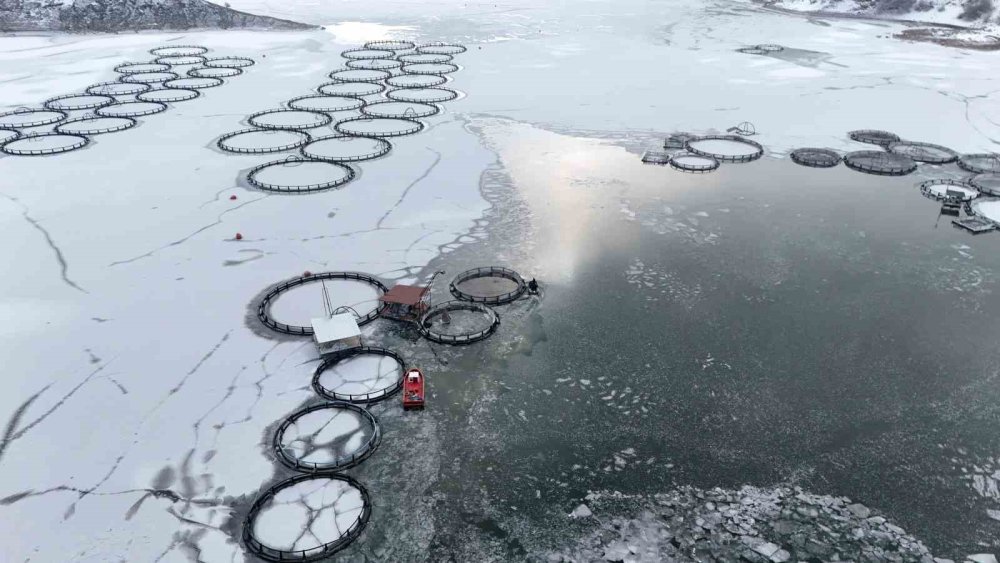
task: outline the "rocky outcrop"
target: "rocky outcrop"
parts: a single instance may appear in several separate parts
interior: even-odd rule
[[[0,0],[0,31],[117,32],[151,30],[226,29],[246,28],[287,30],[308,29],[316,27],[295,22],[249,14],[200,0]]]

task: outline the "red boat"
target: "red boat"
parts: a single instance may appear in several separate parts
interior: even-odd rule
[[[403,406],[404,410],[419,409],[423,409],[425,402],[425,381],[423,373],[417,368],[410,368],[405,375],[403,385]]]

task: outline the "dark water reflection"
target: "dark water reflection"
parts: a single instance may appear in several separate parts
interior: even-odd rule
[[[1000,499],[978,493],[969,475],[977,461],[1000,455],[999,303],[993,274],[1000,269],[1000,236],[973,237],[955,229],[913,185],[920,178],[878,178],[846,169],[814,170],[771,158],[745,165],[725,165],[715,174],[699,176],[639,164],[639,158],[614,145],[504,125],[488,131],[519,193],[530,205],[534,228],[527,260],[514,265],[545,283],[546,299],[519,327],[520,351],[501,339],[489,345],[503,360],[485,368],[469,363],[478,379],[500,381],[496,405],[455,415],[482,431],[453,444],[463,459],[451,477],[471,487],[484,487],[495,506],[515,506],[523,513],[551,517],[553,509],[567,511],[591,489],[656,494],[676,484],[733,487],[793,482],[817,493],[844,495],[884,511],[937,552],[967,553],[998,545],[998,524],[985,511],[1000,508]]]

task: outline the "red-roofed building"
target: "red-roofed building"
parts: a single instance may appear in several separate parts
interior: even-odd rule
[[[417,320],[429,308],[429,288],[427,287],[398,284],[380,297],[380,301],[388,305],[381,315],[390,318],[407,321]]]

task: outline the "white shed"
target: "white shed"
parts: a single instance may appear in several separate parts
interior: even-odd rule
[[[312,318],[311,323],[314,339],[321,355],[361,345],[361,332],[354,315],[348,312],[333,315],[327,318]]]

